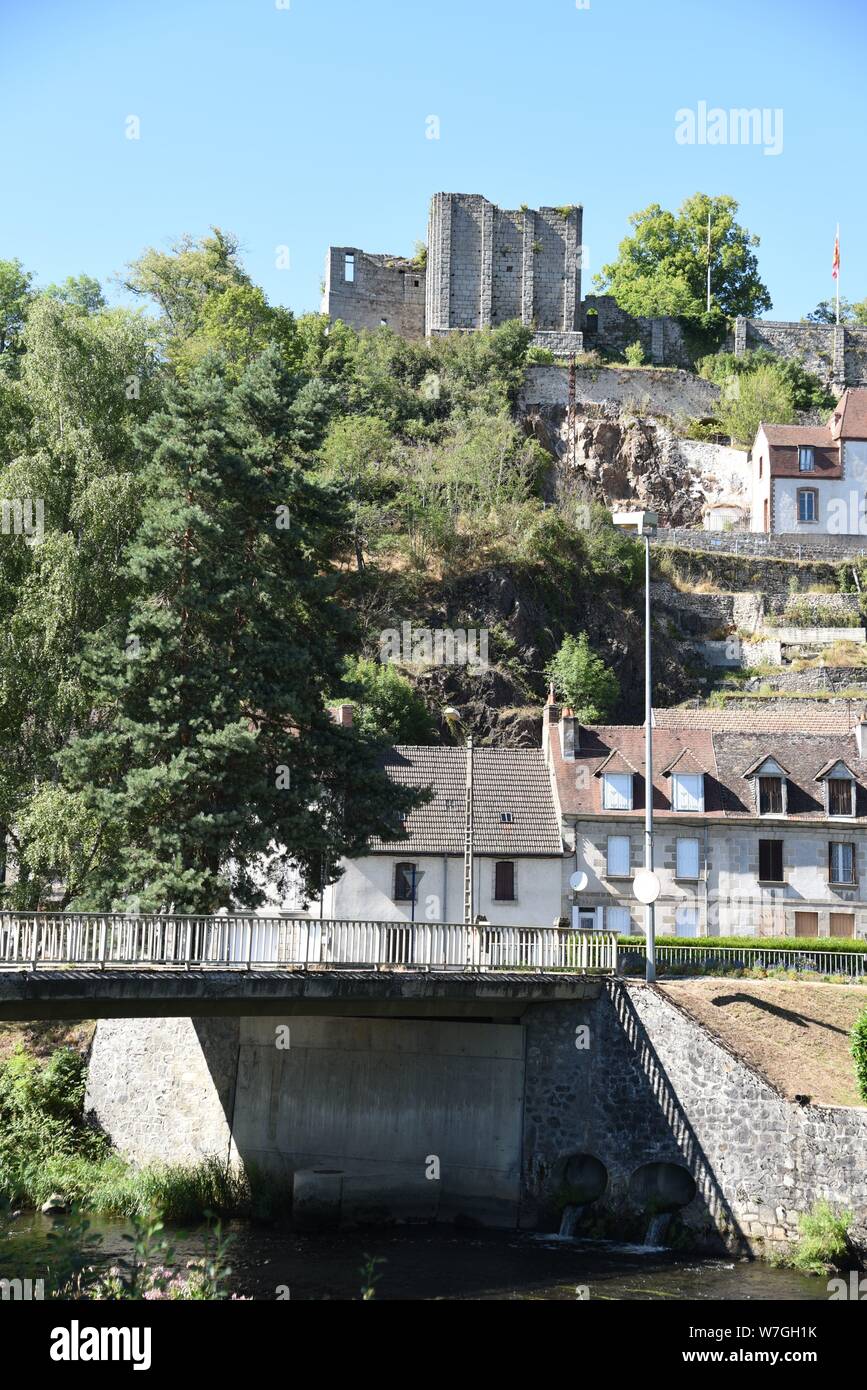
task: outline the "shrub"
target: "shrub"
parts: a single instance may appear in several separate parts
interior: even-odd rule
[[[578,638],[567,636],[546,669],[547,676],[580,721],[587,724],[601,723],[619,698],[620,688],[617,678],[601,659],[591,651],[586,634],[582,633]]]
[[[624,354],[626,362],[631,366],[639,366],[643,364],[645,360],[644,351],[640,341],[636,340],[626,346]]]
[[[837,1212],[826,1199],[815,1201],[810,1211],[799,1217],[800,1239],[788,1258],[791,1265],[806,1272],[821,1274],[839,1265],[848,1253],[849,1246],[848,1233],[853,1220],[852,1213],[845,1211]]]
[[[857,1020],[852,1031],[852,1051],[855,1063],[856,1080],[861,1097],[867,1104],[867,1008]]]

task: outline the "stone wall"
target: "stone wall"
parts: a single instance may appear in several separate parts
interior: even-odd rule
[[[422,339],[425,331],[425,294],[426,270],[404,258],[384,255],[373,255],[352,247],[330,247],[327,256],[322,312],[334,320],[340,320],[356,330],[374,330],[384,325],[407,339]],[[353,257],[354,279],[346,280],[347,257]]]
[[[290,1183],[294,1169],[325,1165],[345,1172],[344,1205],[347,1219],[475,1219],[556,1230],[565,1193],[564,1164],[572,1156],[590,1154],[604,1166],[608,1182],[595,1210],[648,1220],[648,1207],[629,1187],[639,1166],[659,1162],[681,1165],[692,1175],[698,1192],[680,1214],[699,1245],[725,1240],[730,1249],[759,1251],[797,1235],[797,1218],[821,1197],[855,1212],[857,1238],[867,1240],[867,1110],[794,1105],[653,987],[612,980],[589,999],[525,1005],[511,1023],[321,1017],[104,1020],[98,1024],[91,1053],[87,1101],[123,1155],[135,1162],[194,1162],[210,1155],[262,1163]],[[441,1160],[442,1179],[433,1183],[424,1172],[431,1153]],[[278,1028],[287,1029],[288,1050],[274,1045]]]
[[[854,386],[867,384],[867,328],[858,326],[762,320],[738,318],[726,344],[726,350],[741,355],[748,350],[765,349],[787,360],[802,362],[807,369],[819,376],[829,388],[838,389],[845,385]]]
[[[820,1197],[856,1213],[855,1237],[867,1243],[867,1171],[862,1158],[867,1137],[867,1109],[794,1105],[653,987],[615,982],[595,1004],[533,1005],[527,1012],[527,1067],[525,1101],[525,1223],[555,1230],[563,1189],[562,1165],[570,1155],[591,1154],[606,1166],[609,1183],[600,1204],[615,1213],[630,1205],[630,1181],[640,1165],[661,1162],[685,1166],[697,1185],[696,1197],[680,1214],[699,1240],[710,1242],[721,1237],[732,1251],[761,1253],[798,1236],[798,1218]],[[576,1028],[589,1027],[589,1048],[576,1048]]]
[[[656,370],[650,368],[606,367],[575,369],[575,386],[576,407],[594,403],[613,403],[640,413],[672,418],[680,414],[695,418],[712,414],[719,396],[719,387],[684,371]],[[567,366],[539,366],[527,367],[518,402],[519,411],[526,412],[541,406],[568,406],[569,372]]]
[[[842,560],[862,558],[867,554],[867,538],[843,535],[817,534],[805,539],[758,532],[725,531],[719,532],[698,531],[687,528],[660,528],[656,537],[657,542],[679,547],[709,552],[748,556],[772,556],[801,560],[820,559],[838,563]],[[532,370],[557,370],[553,368],[537,368]]]
[[[581,291],[581,244],[583,211],[581,207],[503,210],[477,194],[436,193],[431,200],[428,229],[428,270],[426,300],[426,329],[429,334],[488,328],[516,318],[542,333],[570,334],[556,350],[580,351],[579,314]]]
[[[608,295],[587,295],[581,306],[580,324],[587,351],[594,348],[623,357],[627,347],[638,341],[642,346],[645,361],[658,365],[678,366],[689,370],[693,365],[693,358],[681,326],[676,319],[669,317],[634,317],[619,307],[613,297]]]

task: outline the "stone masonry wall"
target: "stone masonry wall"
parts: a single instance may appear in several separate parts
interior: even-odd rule
[[[601,1205],[614,1210],[629,1202],[629,1179],[643,1163],[666,1162],[686,1166],[697,1184],[697,1195],[680,1216],[701,1240],[723,1237],[730,1250],[759,1253],[797,1237],[799,1216],[821,1197],[856,1213],[855,1235],[862,1244],[867,1240],[867,1168],[862,1159],[867,1136],[867,1109],[801,1106],[786,1100],[767,1082],[653,987],[616,981],[594,1004],[534,1005],[527,1012],[527,1068],[525,1098],[525,1223],[556,1229],[560,1164],[570,1155],[592,1154],[608,1168],[608,1185]],[[583,1023],[590,1028],[588,1050],[576,1049],[576,1028]]]
[[[340,320],[358,331],[373,330],[385,325],[407,339],[423,339],[425,330],[425,296],[426,270],[403,258],[370,254],[353,247],[332,247],[328,250],[322,310],[333,320]],[[348,282],[345,277],[347,255],[354,257],[354,280]]]
[[[578,368],[575,373],[576,406],[593,403],[613,402],[646,414],[673,417],[681,413],[694,418],[712,414],[719,396],[719,387],[685,372],[644,368],[608,367],[604,368]],[[541,406],[568,406],[569,374],[567,367],[538,365],[527,368],[517,404],[522,413]]]

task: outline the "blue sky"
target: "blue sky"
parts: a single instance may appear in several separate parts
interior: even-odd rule
[[[867,296],[867,179],[865,175],[867,9],[862,0],[592,0],[585,10],[566,0],[285,0],[3,0],[0,4],[0,146],[3,164],[0,256],[19,256],[42,283],[84,271],[105,281],[143,248],[219,225],[239,236],[249,271],[273,300],[301,311],[316,308],[328,243],[406,254],[425,236],[427,201],[433,191],[479,192],[504,206],[584,203],[584,242],[591,273],[614,254],[630,213],[654,201],[673,208],[695,191],[736,196],[742,221],[761,237],[760,268],[774,300],[771,317],[798,318],[834,291],[830,271],[835,223],[841,222],[843,295]],[[675,141],[675,111],[707,106],[783,109],[783,149],[767,156],[760,145],[680,145]],[[426,139],[428,116],[439,117],[440,139]],[[289,246],[290,269],[277,269],[277,247]],[[127,139],[129,116],[140,120],[140,139]]]

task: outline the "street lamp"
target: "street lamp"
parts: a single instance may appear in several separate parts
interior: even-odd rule
[[[642,517],[640,527],[645,549],[645,863],[640,886],[636,880],[635,890],[642,889],[640,899],[645,907],[646,963],[646,982],[652,982],[656,980],[655,901],[659,894],[660,883],[654,872],[653,776],[652,723],[652,662],[650,572],[650,541],[657,528],[658,519],[655,513],[645,512]]]

